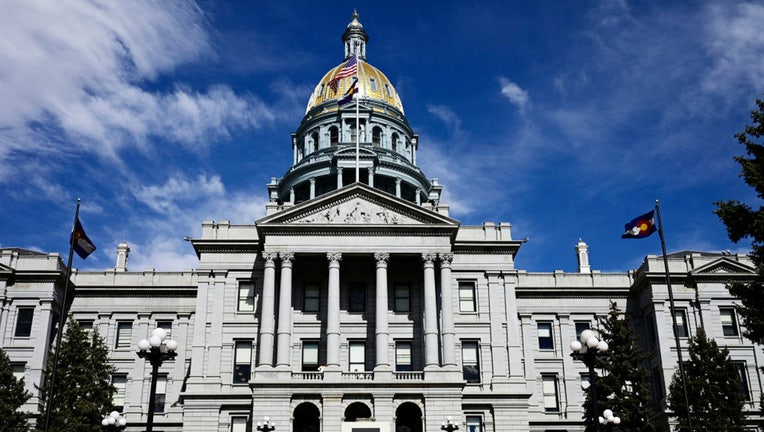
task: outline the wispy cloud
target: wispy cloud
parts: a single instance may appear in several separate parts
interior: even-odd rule
[[[512,104],[516,106],[521,114],[524,114],[529,103],[529,96],[528,92],[515,83],[508,79],[500,76],[498,80],[500,84],[500,91],[503,96],[509,100]]]

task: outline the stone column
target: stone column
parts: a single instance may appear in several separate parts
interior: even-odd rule
[[[337,252],[327,253],[327,258],[329,262],[328,290],[327,313],[327,367],[339,367],[340,335],[340,269],[341,253]]]
[[[429,366],[438,366],[438,339],[437,316],[437,310],[434,263],[436,257],[436,253],[423,253],[422,256],[424,263],[424,333],[425,355],[425,369]]]
[[[389,258],[389,253],[374,253],[376,264],[376,328],[375,332],[376,336],[376,361],[375,368],[390,366],[388,350],[389,344],[388,311],[388,289],[387,266]]]
[[[369,168],[368,169],[368,184],[370,187],[374,187],[374,169],[375,168],[371,167]]]
[[[343,169],[341,167],[337,167],[337,189],[339,189],[343,187],[343,180],[342,173]]]
[[[315,177],[311,177],[309,181],[310,181],[310,199],[311,199],[315,198],[316,186],[316,181]]]
[[[259,355],[258,366],[265,365],[272,365],[273,360],[274,330],[275,325],[274,321],[275,285],[275,260],[278,254],[274,252],[262,252],[262,256],[265,261],[264,266],[262,303],[260,319]]]
[[[401,180],[400,178],[396,178],[395,183],[396,197],[401,198]]]
[[[294,254],[290,252],[282,252],[278,254],[281,259],[281,278],[280,285],[277,346],[277,366],[290,366],[292,315],[291,305],[292,285],[292,262]]]
[[[453,299],[451,273],[451,265],[453,258],[453,253],[438,253],[441,263],[441,273],[440,277],[441,293],[441,311],[443,339],[443,363],[447,366],[456,366],[455,353],[455,334],[453,312]]]

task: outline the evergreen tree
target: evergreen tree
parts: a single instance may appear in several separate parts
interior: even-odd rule
[[[85,330],[73,319],[69,319],[64,337],[62,341],[58,367],[56,371],[50,419],[51,429],[60,432],[102,432],[101,420],[111,411],[112,396],[115,390],[111,382],[111,375],[115,369],[108,363],[108,350],[97,330],[93,330],[91,334]],[[50,391],[49,385],[45,384],[41,389],[41,405],[38,426],[39,430],[43,430],[47,416],[45,410]],[[54,355],[50,353],[46,376],[50,376],[53,367]]]
[[[674,417],[679,421],[677,432],[688,432],[687,418],[688,408],[692,419],[693,431],[698,432],[744,432],[745,418],[743,413],[744,399],[739,392],[740,380],[735,366],[730,359],[727,348],[720,348],[714,340],[708,339],[702,327],[689,341],[689,360],[685,361],[685,373],[687,394],[690,406],[686,406],[680,374],[677,370],[672,380],[668,401]]]
[[[621,420],[619,429],[634,432],[655,432],[659,429],[650,421],[654,413],[654,407],[649,386],[649,371],[645,368],[646,360],[645,353],[638,347],[632,327],[627,317],[625,317],[615,302],[611,302],[609,315],[600,321],[599,335],[609,345],[608,356],[598,359],[597,366],[603,373],[596,380],[597,389],[599,417],[605,409],[611,409]],[[584,409],[589,412],[592,404],[590,392],[588,391]],[[592,424],[587,424],[587,432],[596,430]]]
[[[757,269],[758,277],[750,283],[734,283],[729,286],[730,293],[740,299],[742,303],[738,310],[745,328],[744,335],[758,344],[764,343],[764,298],[761,294],[764,286],[764,208],[760,203],[757,210],[747,204],[737,201],[715,202],[717,208],[715,212],[727,227],[729,239],[736,243],[745,238],[752,238],[752,250],[751,257]],[[745,146],[749,157],[739,156],[734,158],[741,166],[741,176],[745,182],[755,190],[760,202],[764,198],[764,130],[764,101],[757,99],[755,104],[759,107],[750,114],[754,125],[747,125],[743,131],[735,135],[739,142]]]
[[[27,419],[31,417],[30,413],[18,411],[23,405],[32,396],[24,387],[24,379],[17,380],[13,374],[10,360],[4,351],[0,348],[0,431],[7,432],[17,432],[28,431]]]

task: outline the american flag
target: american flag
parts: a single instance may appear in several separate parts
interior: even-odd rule
[[[357,70],[357,63],[356,56],[353,56],[347,61],[343,67],[337,74],[329,83],[330,88],[335,92],[337,91],[338,83],[340,79],[348,77],[356,74]]]

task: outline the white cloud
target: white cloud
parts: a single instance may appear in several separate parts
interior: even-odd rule
[[[501,94],[508,99],[511,103],[517,107],[521,114],[524,113],[529,102],[529,97],[528,92],[515,83],[504,77],[498,77],[501,88]]]
[[[705,15],[706,23],[703,34],[706,51],[712,58],[713,64],[703,80],[702,85],[704,90],[714,92],[744,91],[749,94],[751,89],[761,93],[764,80],[764,40],[761,36],[762,23],[764,22],[764,3],[743,3],[732,5],[725,1],[707,8]],[[745,86],[741,89],[741,82]]]
[[[35,152],[44,147],[52,147],[48,137],[51,130],[70,138],[72,143],[84,151],[115,159],[124,146],[137,146],[145,150],[155,138],[169,139],[195,149],[217,138],[229,136],[231,128],[252,128],[272,120],[273,115],[256,97],[237,95],[227,86],[213,86],[202,93],[171,84],[169,91],[148,91],[145,85],[186,63],[214,55],[205,27],[205,18],[192,2],[173,1],[159,2],[146,1],[108,2],[77,0],[42,1],[42,0],[7,3],[0,15],[0,100],[13,102],[0,105],[0,160],[6,160],[15,151]],[[50,148],[52,152],[65,150]]]

